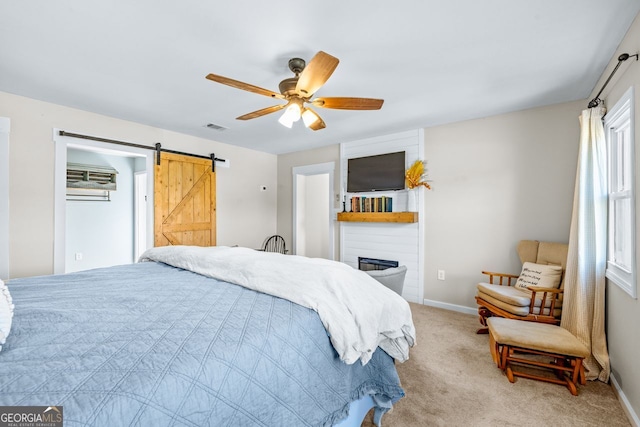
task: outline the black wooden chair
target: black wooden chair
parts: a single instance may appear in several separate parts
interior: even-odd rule
[[[283,237],[278,235],[273,235],[266,239],[265,243],[263,248],[259,249],[260,251],[271,252],[275,252],[285,254],[289,251],[286,248],[285,241]]]

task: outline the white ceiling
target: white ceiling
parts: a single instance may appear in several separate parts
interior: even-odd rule
[[[302,150],[362,138],[574,100],[587,98],[640,8],[639,0],[442,0],[276,1],[132,0],[90,1],[82,0],[2,1],[0,8],[0,90],[196,136],[276,154]],[[221,85],[204,79],[211,72],[276,91],[281,80],[293,76],[286,65],[290,58],[298,56],[308,61],[319,49],[339,58],[341,62],[328,82],[317,92],[317,96],[347,96],[381,98],[386,101],[380,111],[349,111],[318,109],[328,128],[313,133],[298,122],[290,130],[278,124],[278,112],[249,121],[237,121],[234,117],[279,103],[270,98]],[[209,122],[228,128],[221,132],[203,127]]]

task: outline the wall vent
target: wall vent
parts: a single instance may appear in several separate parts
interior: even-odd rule
[[[74,189],[112,191],[116,191],[116,176],[118,172],[114,168],[102,166],[89,165],[74,163],[67,163],[67,188]]]

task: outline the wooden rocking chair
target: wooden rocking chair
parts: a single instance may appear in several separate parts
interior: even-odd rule
[[[568,244],[523,240],[518,243],[517,251],[523,264],[527,262],[539,265],[561,266],[562,274],[558,288],[547,287],[529,286],[525,289],[514,286],[520,275],[483,271],[482,273],[489,276],[489,283],[478,283],[477,288],[477,294],[475,298],[478,305],[479,320],[482,326],[476,333],[488,333],[486,320],[490,317],[498,317],[559,325],[561,316],[564,279],[568,249]],[[499,283],[494,283],[495,279]]]

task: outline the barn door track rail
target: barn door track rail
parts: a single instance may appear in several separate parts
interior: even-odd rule
[[[215,172],[215,162],[226,162],[226,160],[221,158],[216,157],[214,153],[211,153],[210,156],[206,156],[173,150],[165,149],[162,148],[160,143],[156,143],[154,147],[150,146],[139,144],[92,136],[68,132],[60,130],[58,135],[101,142],[138,148],[156,151],[156,164],[160,166],[161,156],[162,152],[188,156],[206,159],[211,159],[212,163],[212,172]]]

